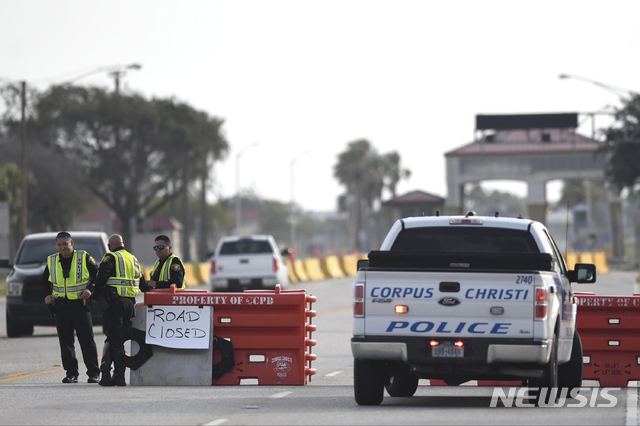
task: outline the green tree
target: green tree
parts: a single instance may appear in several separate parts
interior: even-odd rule
[[[361,237],[363,230],[363,223],[368,223],[373,214],[378,202],[382,199],[384,189],[388,189],[394,197],[399,180],[410,176],[410,171],[403,169],[400,165],[400,156],[396,151],[381,156],[365,138],[349,142],[346,150],[338,155],[338,161],[334,166],[334,176],[342,184],[346,186],[347,198],[342,197],[337,200],[340,209],[346,208],[352,218],[355,232],[354,239],[354,247],[361,249],[363,244]],[[348,211],[349,199],[352,201],[353,211]]]
[[[37,100],[39,95],[35,89],[28,89],[26,95],[26,148],[27,158],[26,162],[27,190],[27,232],[67,229],[73,219],[73,214],[88,200],[87,193],[83,186],[78,184],[81,180],[78,170],[60,153],[55,151],[51,146],[42,143],[35,120],[34,104]],[[0,87],[0,148],[3,154],[0,158],[0,166],[16,167],[20,171],[22,145],[21,134],[21,88],[16,84],[8,83]],[[17,222],[12,228],[12,238],[18,239],[19,221],[21,210],[21,196],[11,202],[12,216]],[[20,192],[21,181],[19,177],[15,183],[16,187],[8,190]]]
[[[605,130],[607,137],[607,141],[605,149],[610,155],[606,167],[606,172],[607,180],[620,190],[627,188],[627,189],[637,192],[639,188],[640,178],[640,143],[640,94],[633,94],[629,99],[624,100],[624,106],[618,112],[618,117],[627,117],[622,123],[618,122],[613,126]]]
[[[55,86],[38,98],[36,109],[36,118],[41,139],[61,151],[83,174],[82,181],[94,195],[100,198],[113,210],[123,226],[123,238],[130,242],[133,236],[128,225],[146,216],[150,216],[165,204],[187,192],[190,185],[208,170],[203,157],[215,162],[229,148],[221,131],[222,122],[173,99],[146,99],[137,94],[123,95],[93,87]],[[160,201],[149,207],[155,198],[160,196]]]

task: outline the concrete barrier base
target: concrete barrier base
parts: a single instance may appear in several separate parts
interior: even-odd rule
[[[135,386],[211,386],[213,369],[213,333],[210,333],[209,349],[181,349],[169,348],[153,345],[153,356],[138,369],[130,371],[130,385]],[[146,327],[146,305],[136,305],[136,316],[133,320],[133,327],[145,331]],[[136,341],[131,341],[131,356],[138,354],[139,346]]]

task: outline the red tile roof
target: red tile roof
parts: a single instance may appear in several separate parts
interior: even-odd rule
[[[414,191],[410,192],[383,202],[384,205],[392,206],[395,205],[420,204],[425,204],[444,205],[445,199],[441,197],[419,190]]]
[[[596,152],[603,144],[582,135],[568,131],[568,129],[550,129],[542,132],[549,134],[551,138],[551,142],[543,142],[539,141],[541,132],[537,130],[533,131],[520,130],[500,131],[495,133],[495,138],[494,142],[475,141],[444,154],[446,156],[486,155],[544,153]]]

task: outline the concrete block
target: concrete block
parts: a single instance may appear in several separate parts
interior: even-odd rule
[[[130,371],[130,385],[135,386],[211,386],[213,370],[213,326],[209,335],[209,349],[182,349],[168,348],[161,346],[153,345],[153,356],[138,369]],[[145,331],[146,327],[146,305],[136,305],[136,316],[133,320],[133,327]],[[137,342],[131,341],[131,352],[132,356],[138,353],[139,349]],[[213,311],[210,316],[213,320]]]

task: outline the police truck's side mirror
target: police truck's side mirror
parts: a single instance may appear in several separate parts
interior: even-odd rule
[[[584,283],[596,283],[596,268],[594,264],[588,264],[576,263],[573,271],[569,271],[568,277],[571,282]]]

